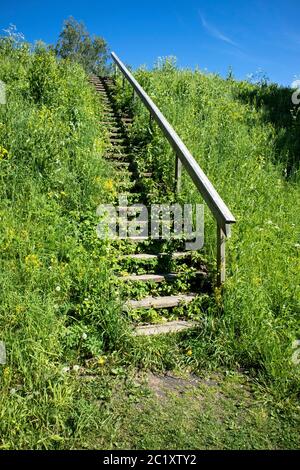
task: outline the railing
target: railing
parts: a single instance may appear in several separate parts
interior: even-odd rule
[[[111,56],[116,65],[116,69],[118,68],[130,84],[159,126],[173,148],[176,154],[175,175],[176,186],[178,192],[180,190],[182,165],[187,171],[212,213],[217,223],[217,261],[218,283],[220,286],[225,280],[225,245],[226,237],[230,237],[230,232],[231,224],[236,222],[234,217],[217,192],[205,174],[178,135],[151,99],[116,54],[112,51]]]

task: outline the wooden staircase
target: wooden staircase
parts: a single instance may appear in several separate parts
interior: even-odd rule
[[[199,286],[207,284],[208,273],[205,267],[199,261],[193,264],[193,253],[185,251],[176,251],[168,253],[160,252],[158,243],[143,245],[144,237],[137,237],[129,242],[135,244],[134,249],[119,258],[121,273],[123,264],[130,265],[130,273],[118,276],[120,288],[126,285],[144,284],[147,288],[147,295],[141,299],[129,299],[125,302],[124,311],[129,312],[153,309],[164,312],[179,307],[183,307],[183,311],[186,306],[196,301],[202,294],[199,290]],[[106,151],[105,156],[115,168],[120,182],[119,190],[128,197],[128,202],[144,203],[142,190],[144,178],[151,178],[151,171],[138,173],[130,145],[130,140],[128,136],[128,128],[133,124],[133,118],[125,114],[120,114],[115,103],[114,96],[115,83],[113,78],[92,76],[90,81],[98,92],[104,109],[102,121],[108,132],[110,143]],[[143,336],[174,333],[201,326],[199,322],[189,321],[183,317],[160,323],[150,324],[146,323],[135,325],[134,335]],[[169,286],[182,278],[186,279],[185,271],[181,271],[182,266],[193,266],[191,285],[188,291],[180,292],[175,292],[169,295],[160,294],[154,287],[158,285],[165,286],[165,291],[169,290]],[[178,267],[179,271],[163,271],[167,265]],[[193,282],[197,278],[198,291],[192,288]],[[140,273],[141,264],[146,272]]]

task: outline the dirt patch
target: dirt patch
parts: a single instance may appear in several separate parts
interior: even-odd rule
[[[190,391],[197,388],[201,384],[212,387],[218,387],[219,383],[213,379],[203,379],[195,375],[191,374],[186,377],[179,377],[170,373],[167,373],[163,375],[159,375],[148,372],[145,378],[147,385],[154,393],[158,398],[165,398],[168,393],[174,393],[179,396],[181,396]]]

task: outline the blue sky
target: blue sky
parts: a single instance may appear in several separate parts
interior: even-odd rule
[[[300,79],[300,30],[299,26],[300,2],[293,0],[222,0],[207,1],[201,0],[129,0],[125,1],[117,0],[54,0],[50,1],[26,0],[6,0],[1,6],[0,29],[6,29],[10,23],[14,23],[30,42],[41,39],[48,43],[56,42],[64,19],[72,15],[78,20],[83,20],[90,32],[104,37],[112,50],[116,52],[124,62],[134,67],[141,65],[152,66],[158,57],[172,55],[177,56],[179,66],[205,69],[225,75],[231,65],[237,79],[244,79],[249,74],[262,70],[271,80],[289,86],[296,76]]]

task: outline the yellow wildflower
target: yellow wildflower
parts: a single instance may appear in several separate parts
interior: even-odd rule
[[[98,362],[97,360],[98,365],[102,366],[104,365],[106,361],[105,357],[101,356],[98,358]]]
[[[6,159],[10,158],[9,157],[8,151],[3,147],[0,144],[0,161]]]
[[[104,189],[105,189],[110,192],[112,192],[114,189],[114,184],[112,180],[110,179],[109,179],[104,182]]]
[[[21,305],[17,305],[15,309],[17,314],[24,312],[26,310],[25,306]]]
[[[192,349],[190,349],[186,352],[187,356],[192,356],[193,352],[192,353]]]
[[[41,264],[37,255],[33,254],[30,254],[25,257],[25,261],[26,269],[28,270],[31,268],[36,269],[34,268],[38,268]]]

